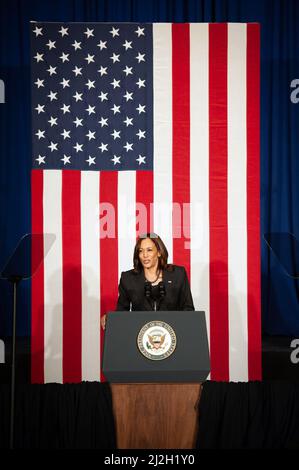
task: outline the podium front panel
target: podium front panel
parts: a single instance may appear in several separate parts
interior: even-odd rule
[[[204,312],[194,311],[165,311],[151,312],[147,311],[131,312],[109,312],[107,318],[103,359],[103,372],[108,381],[119,383],[178,382],[201,382],[206,379],[210,371],[209,351],[205,318]],[[142,354],[137,346],[137,339],[141,329],[147,324],[158,321],[165,323],[171,327],[175,334],[176,340],[176,346],[174,351],[168,358],[157,360],[152,360]]]

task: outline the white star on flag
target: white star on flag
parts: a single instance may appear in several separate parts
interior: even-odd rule
[[[112,30],[109,32],[111,33],[113,37],[118,36],[119,36],[119,28],[117,29],[113,27],[112,26]]]
[[[108,151],[108,144],[101,143],[101,144],[98,148],[102,151],[100,152]]]
[[[53,92],[51,90],[49,95],[47,95],[51,101],[59,99],[57,97],[57,92]]]
[[[145,164],[145,162],[146,156],[141,156],[139,153],[139,157],[135,160],[138,161],[139,165],[143,163]]]
[[[75,146],[72,147],[76,150],[77,154],[79,151],[83,152],[83,148],[82,150],[83,144],[79,144],[78,141]]]
[[[74,122],[73,120],[74,124],[75,122],[76,127],[83,126],[82,121],[83,121],[83,117],[82,119],[79,119],[77,116]]]
[[[114,79],[113,82],[109,83],[113,86],[114,89],[120,87],[120,80],[118,80]]]
[[[66,138],[70,138],[70,132],[71,132],[70,130],[68,131],[64,129],[62,133],[61,134],[63,137],[65,141]]]
[[[86,38],[90,38],[90,37],[95,35],[93,33],[94,29],[91,29],[87,28],[87,30],[83,33],[88,37]]]
[[[39,53],[37,52],[36,56],[33,57],[35,58],[37,62],[44,61],[43,56],[44,54]]]
[[[114,104],[113,107],[114,108],[109,108],[113,111],[114,115],[118,113],[120,113],[120,105],[118,106]]]
[[[64,105],[60,108],[63,112],[63,114],[68,113],[70,113],[70,105],[62,104]]]
[[[89,130],[88,134],[86,134],[86,138],[87,136],[90,142],[91,139],[95,139],[95,132],[96,131],[92,132]]]
[[[141,54],[139,51],[138,56],[136,56],[136,58],[138,61],[139,64],[141,61],[145,61],[144,57],[145,55],[146,54]]]
[[[43,36],[42,29],[42,27],[38,28],[37,25],[34,31],[33,29],[33,34],[34,32],[37,38],[39,35]]]
[[[126,66],[124,70],[122,71],[125,72],[126,76],[131,75],[133,74],[132,69],[134,67],[130,67]]]
[[[129,150],[133,151],[133,143],[129,143],[127,142],[125,143],[127,144],[122,147],[125,148],[128,153]]]
[[[104,101],[109,99],[107,97],[108,95],[108,93],[103,93],[101,90],[101,94],[98,96],[101,100],[102,103]]]
[[[139,106],[135,109],[138,110],[139,114],[144,113],[145,113],[145,106],[147,105],[143,105],[139,104]]]
[[[69,61],[69,54],[67,54],[63,52],[61,56],[59,57],[62,61],[64,63],[65,61]]]
[[[122,121],[126,124],[127,128],[130,124],[131,125],[133,126],[133,118],[130,118],[127,116],[125,121]]]
[[[112,61],[113,59],[113,63],[118,62],[120,62],[119,57],[120,56],[114,53],[113,54],[110,58]]]
[[[68,156],[64,154],[64,157],[60,160],[63,161],[64,165],[66,165],[68,163],[72,163],[70,162],[71,156]]]
[[[45,138],[45,130],[41,131],[42,130],[38,130],[35,134],[38,138],[40,140],[41,138]]]
[[[37,160],[40,166],[41,163],[43,163],[45,164],[45,160],[46,156],[37,155],[39,156],[36,158],[36,162]]]
[[[89,64],[92,62],[94,62],[94,55],[88,54],[88,55],[85,59],[88,63]]]
[[[35,109],[35,111],[36,109],[39,115],[41,112],[45,112],[44,109],[45,105],[41,105],[39,103]]]
[[[99,122],[98,120],[99,124],[101,124],[101,127],[106,126],[108,126],[108,118],[104,118],[102,116]]]
[[[66,28],[62,26],[61,25],[61,29],[57,32],[59,32],[63,38],[64,36],[69,34],[68,31],[69,28],[67,26]]]
[[[139,78],[138,82],[135,83],[137,84],[139,88],[144,87],[145,87],[145,80],[142,80]]]
[[[104,41],[100,40],[100,43],[96,46],[100,47],[101,51],[104,47],[106,50],[107,46],[106,45],[107,41]]]
[[[89,105],[88,108],[84,109],[88,112],[89,115],[94,114],[95,114],[95,106],[93,106]]]
[[[121,131],[117,131],[114,129],[113,133],[110,134],[113,136],[114,140],[121,137],[120,136]]]
[[[50,145],[47,147],[50,148],[51,152],[55,151],[53,150],[58,150],[57,145],[58,147],[58,143],[54,143],[51,141]]]
[[[56,48],[55,44],[56,42],[57,41],[53,41],[49,40],[49,41],[46,45],[49,49],[50,51],[52,48]]]
[[[51,127],[53,127],[53,125],[57,125],[57,119],[59,118],[55,118],[51,116],[50,118],[51,119],[47,121],[50,123]]]
[[[81,75],[82,75],[82,71],[81,73],[82,67],[80,68],[76,66],[75,65],[75,69],[71,70],[75,73],[76,76]]]
[[[101,75],[102,77],[104,74],[107,75],[107,67],[104,67],[102,65],[98,71]]]
[[[122,96],[126,99],[127,103],[129,100],[133,100],[132,96],[133,94],[133,92],[129,93],[127,90],[125,95]]]
[[[115,154],[111,160],[111,162],[112,160],[115,166],[118,162],[119,165],[120,163],[121,156],[117,156]]]
[[[146,131],[143,131],[139,129],[138,133],[135,134],[139,137],[139,141],[141,138],[145,138],[145,135]]]
[[[89,154],[89,158],[85,161],[89,163],[89,167],[91,164],[95,164],[95,158],[97,157],[91,157]]]
[[[62,88],[69,87],[70,87],[69,82],[70,80],[68,79],[67,81],[64,77],[61,83],[60,81],[60,84],[64,87]]]
[[[80,93],[76,92],[74,96],[73,94],[73,98],[77,101],[76,102],[84,100],[82,98],[82,94],[84,93]]]
[[[145,35],[144,30],[145,29],[138,26],[137,30],[135,32],[138,36],[139,38],[142,34],[143,36]]]
[[[123,48],[124,46],[127,51],[129,48],[132,48],[132,41],[130,41],[130,42],[126,40],[124,44],[123,43]]]
[[[44,87],[44,80],[42,80],[38,78],[36,82],[33,83],[36,84],[38,88],[43,87]]]
[[[91,81],[90,78],[86,84],[84,84],[88,87],[89,91],[91,88],[95,88],[95,84],[94,86],[95,81]]]
[[[75,50],[81,49],[81,42],[77,42],[76,39],[72,45],[73,46]]]
[[[50,65],[49,67],[50,68],[46,70],[49,72],[50,76],[54,75],[52,74],[57,74],[56,69],[58,67],[54,67]]]

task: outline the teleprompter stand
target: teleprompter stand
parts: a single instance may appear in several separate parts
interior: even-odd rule
[[[1,273],[1,278],[5,279],[11,283],[13,287],[13,301],[12,324],[12,351],[11,374],[11,396],[10,419],[10,449],[14,448],[14,420],[15,398],[15,369],[16,347],[16,329],[17,307],[17,289],[20,282],[27,279],[31,278],[35,273],[54,242],[55,238],[55,234],[26,234],[21,238],[12,254],[6,264]]]
[[[265,233],[263,237],[266,242],[270,252],[273,252],[283,269],[286,275],[294,279],[299,279],[299,242],[296,237],[292,234],[288,232],[271,232],[269,233]]]

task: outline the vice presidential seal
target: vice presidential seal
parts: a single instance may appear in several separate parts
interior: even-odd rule
[[[172,327],[168,324],[162,321],[153,321],[144,325],[141,329],[138,335],[137,340],[137,344],[140,351],[143,355],[149,359],[154,360],[162,360],[167,358],[175,351],[177,342],[175,333]]]

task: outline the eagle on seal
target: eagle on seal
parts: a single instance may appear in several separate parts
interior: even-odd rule
[[[158,349],[162,347],[165,340],[165,336],[166,336],[165,334],[161,336],[159,335],[148,335],[149,341],[153,348]]]

